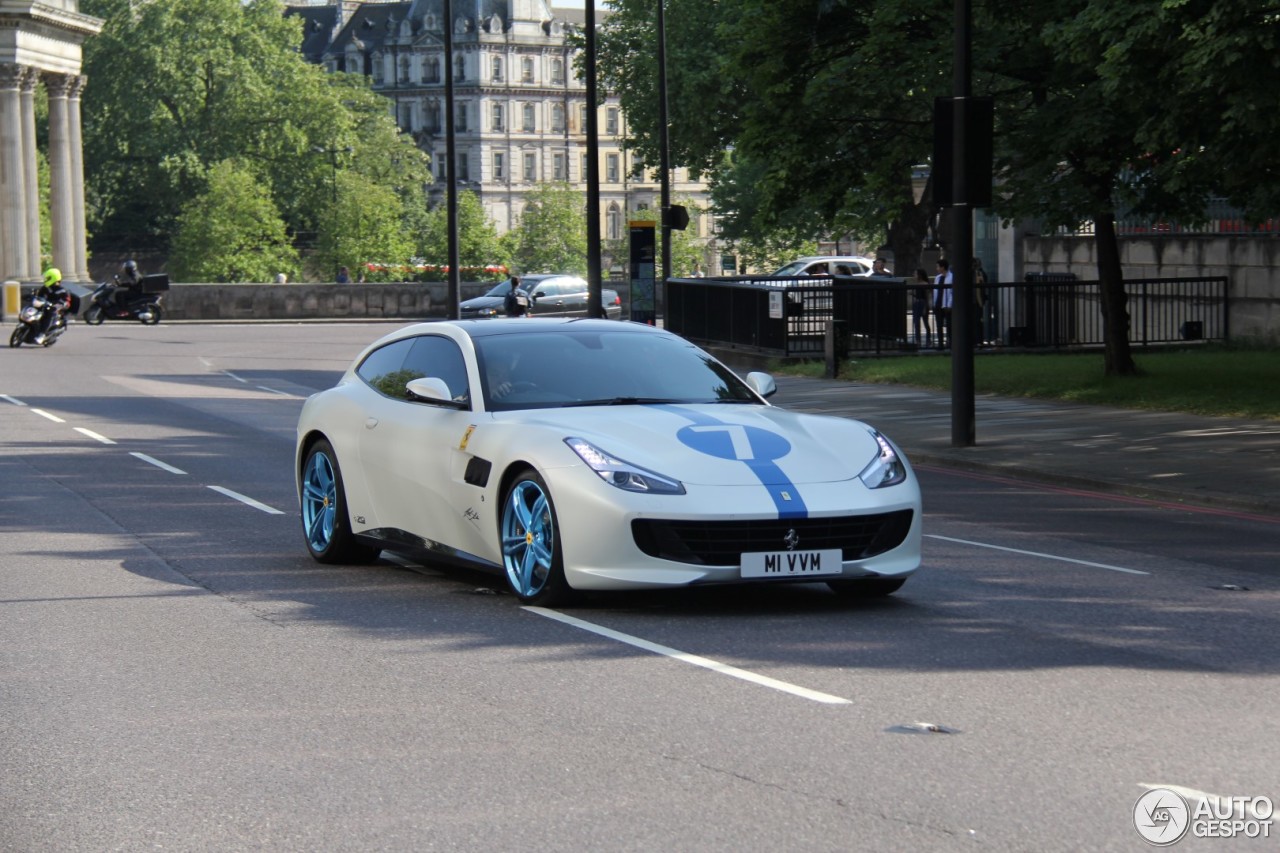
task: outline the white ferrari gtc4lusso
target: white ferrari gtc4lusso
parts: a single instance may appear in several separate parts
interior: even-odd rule
[[[576,591],[646,589],[706,584],[817,581],[844,595],[884,595],[896,591],[921,561],[921,494],[914,473],[900,450],[876,429],[856,420],[791,412],[765,402],[777,387],[768,373],[737,374],[681,337],[647,325],[602,320],[504,319],[419,323],[388,334],[365,349],[335,387],[307,399],[297,429],[296,471],[305,544],[315,560],[328,563],[369,561],[383,549],[433,561],[459,562],[500,572],[523,603],[560,603]]]

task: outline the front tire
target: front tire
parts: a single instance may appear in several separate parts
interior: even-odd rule
[[[836,594],[842,597],[867,599],[887,596],[895,592],[902,587],[905,582],[905,578],[890,579],[886,578],[871,578],[862,580],[831,581],[827,582],[828,587]]]
[[[351,529],[342,478],[336,455],[328,440],[320,439],[311,446],[305,458],[300,474],[301,516],[305,542],[312,557],[320,563],[333,564],[366,563],[376,558],[381,550],[357,541]]]
[[[20,323],[14,330],[10,337],[9,346],[12,348],[20,347],[26,339],[28,332],[28,327]]]
[[[500,522],[502,560],[509,586],[522,603],[548,606],[565,603],[572,598],[573,593],[564,576],[563,559],[556,513],[546,482],[533,469],[524,469],[516,475],[503,500]]]
[[[84,322],[89,325],[94,326],[102,324],[105,319],[105,315],[103,309],[95,303],[85,311],[83,318]]]

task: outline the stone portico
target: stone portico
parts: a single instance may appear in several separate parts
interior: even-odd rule
[[[86,246],[80,101],[86,80],[81,73],[83,39],[101,31],[102,20],[79,13],[77,0],[0,0],[0,280],[38,281],[41,277],[40,206],[37,163],[35,100],[38,84],[43,82],[48,99],[51,244],[52,264],[61,269],[67,281],[89,281]]]

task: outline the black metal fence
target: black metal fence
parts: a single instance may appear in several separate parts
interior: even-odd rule
[[[893,354],[938,348],[951,340],[943,315],[932,308],[940,289],[898,279],[827,277],[788,279],[750,278],[668,279],[664,302],[665,327],[694,341],[726,345],[783,357],[823,357],[828,328],[833,329],[838,353]],[[1100,283],[1047,276],[1026,282],[989,284],[976,289],[975,338],[985,348],[1082,348],[1104,344]],[[1221,277],[1130,280],[1125,283],[1130,319],[1130,341],[1137,345],[1228,339],[1227,278]]]

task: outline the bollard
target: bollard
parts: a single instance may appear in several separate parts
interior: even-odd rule
[[[824,346],[825,370],[826,378],[833,379],[838,378],[839,364],[836,349],[836,328],[834,320],[828,319],[825,324]]]
[[[14,280],[8,280],[3,283],[3,299],[0,305],[0,321],[19,315],[21,308],[21,283]]]

